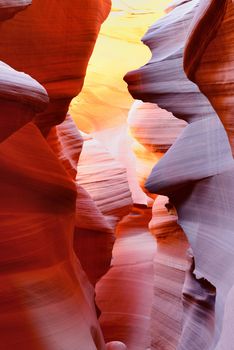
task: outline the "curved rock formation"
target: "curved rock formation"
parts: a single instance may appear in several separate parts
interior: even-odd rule
[[[114,237],[114,229],[102,213],[87,191],[83,187],[78,184],[77,168],[80,155],[83,145],[83,139],[70,115],[67,115],[65,121],[51,130],[47,138],[47,140],[67,172],[76,183],[77,192],[76,211],[76,219],[74,237],[74,249],[84,269],[93,285],[105,274],[110,266]],[[87,153],[80,158],[90,157]],[[104,196],[109,197],[109,193],[105,192]],[[89,173],[86,178],[89,179]],[[90,166],[93,166],[91,161]],[[92,168],[95,169],[95,164]],[[86,175],[82,174],[83,178]],[[108,175],[105,179],[108,180]],[[98,194],[98,188],[96,190]]]
[[[90,135],[99,142],[102,146],[119,165],[126,171],[129,188],[131,192],[133,203],[147,205],[147,197],[140,187],[138,179],[136,172],[136,166],[137,160],[133,153],[132,149],[133,141],[130,135],[128,130],[127,123],[125,123],[118,127],[109,129],[105,129],[100,131],[91,133]]]
[[[67,114],[65,121],[61,124],[53,128],[51,128],[50,132],[47,137],[47,141],[63,165],[68,174],[74,180],[76,179],[77,171],[77,167],[80,155],[82,150],[83,144],[83,139],[81,134],[77,128],[73,120],[69,114]]]
[[[202,3],[197,11],[193,24],[190,30],[190,35],[188,39],[185,54],[184,64],[186,73],[190,79],[197,83],[201,91],[207,96],[220,118],[228,135],[233,154],[234,150],[234,130],[232,118],[233,112],[232,100],[233,80],[232,68],[234,63],[233,36],[234,12],[234,6],[232,1],[225,0],[220,4],[214,1],[206,1]],[[209,28],[209,35],[203,35]],[[199,48],[197,51],[197,45]]]
[[[122,220],[118,226],[115,245],[114,244],[112,267],[97,285],[97,303],[102,311],[100,322],[106,342],[109,342],[118,339],[125,343],[129,350],[140,350],[150,348],[151,340],[150,328],[151,324],[151,312],[153,300],[153,278],[154,274],[153,261],[156,250],[155,238],[149,232],[148,227],[148,223],[151,217],[151,209],[141,205],[141,207],[133,207],[131,213]]]
[[[76,189],[38,129],[30,120],[34,117],[35,111],[46,107],[48,98],[43,88],[27,75],[15,71],[7,67],[9,72],[8,79],[13,78],[13,82],[18,88],[15,93],[14,89],[10,90],[8,80],[5,94],[1,93],[1,100],[4,107],[1,111],[1,121],[10,115],[11,133],[3,136],[0,144],[1,182],[1,258],[1,300],[0,333],[1,345],[6,350],[15,348],[56,349],[60,346],[64,349],[69,349],[74,346],[93,349],[104,348],[104,343],[97,323],[94,316],[94,312],[90,296],[91,290],[72,251],[72,243],[75,215]],[[4,80],[0,82],[3,90],[6,77],[4,73]],[[77,333],[77,328],[82,329],[83,335]],[[22,100],[20,101],[20,91],[22,91]],[[71,308],[74,312],[71,318]],[[69,323],[65,320],[67,315]]]
[[[141,185],[143,190],[147,192],[144,186],[146,180],[149,175],[154,164],[158,162],[165,152],[169,149],[185,126],[186,124],[184,121],[173,118],[172,114],[167,112],[166,110],[160,109],[157,105],[150,103],[145,103],[141,101],[135,101],[130,109],[128,117],[128,124],[131,135],[135,141],[132,146],[133,149],[136,156],[136,165],[138,180]]]
[[[1,47],[1,54],[16,67],[27,72],[31,70],[34,76],[40,77],[48,88],[51,99],[50,104],[46,91],[41,85],[24,73],[20,73],[1,63],[0,76],[1,121],[2,125],[0,145],[1,181],[1,221],[0,225],[1,235],[1,296],[0,331],[1,347],[7,350],[18,349],[52,350],[64,349],[105,349],[105,343],[97,321],[94,303],[94,291],[87,279],[73,250],[73,238],[76,221],[76,205],[77,189],[74,180],[76,173],[76,167],[82,142],[80,136],[72,128],[72,122],[68,117],[64,124],[52,130],[46,141],[37,125],[44,131],[61,120],[66,116],[66,105],[78,90],[82,80],[76,75],[84,72],[100,25],[110,2],[90,2],[90,12],[86,10],[86,17],[82,25],[77,25],[77,17],[75,21],[78,32],[83,33],[91,27],[89,40],[84,39],[86,50],[81,61],[71,52],[68,62],[65,50],[58,51],[58,66],[53,63],[53,49],[64,49],[68,43],[67,36],[72,23],[68,15],[72,3],[62,3],[59,9],[53,1],[35,1],[28,10],[0,28],[2,42],[8,43]],[[69,66],[77,67],[73,83],[69,84],[70,76],[63,86],[62,69]],[[84,4],[80,0],[74,8],[79,12]],[[50,17],[52,13],[56,16],[57,26],[52,28],[51,24],[56,19]],[[65,91],[57,94],[57,89],[66,87]],[[60,40],[56,41],[56,35],[61,35]],[[89,21],[95,15],[96,22]],[[63,16],[68,16],[65,24]],[[28,33],[29,26],[33,30]],[[81,40],[82,51],[84,46]]]
[[[234,133],[232,117],[233,116],[232,95],[234,80],[232,72],[234,61],[233,38],[234,14],[234,7],[233,2],[227,0],[219,4],[214,1],[206,1],[201,3],[191,28],[185,51],[184,66],[188,77],[197,83],[202,92],[207,96],[220,118],[226,130],[232,150],[232,155],[234,151]],[[220,303],[225,303],[225,312],[224,316],[221,336],[216,349],[221,350],[231,348],[234,341],[233,331],[231,330],[234,320],[233,308],[234,302],[234,275],[233,254],[231,246],[233,245],[233,225],[232,214],[233,198],[232,194],[233,184],[233,169],[219,176],[219,181],[216,180],[216,186],[215,191],[219,197],[219,206],[213,201],[212,208],[214,212],[219,213],[217,218],[212,222],[211,226],[213,230],[212,235],[212,239],[218,239],[217,246],[219,243],[219,255],[217,256],[213,265],[213,270],[208,271],[210,272],[217,288],[217,298],[221,299]],[[213,248],[206,257],[209,261],[213,260]],[[219,223],[222,219],[222,225],[217,225],[217,220]],[[210,34],[205,36],[204,31]]]
[[[64,120],[71,99],[80,92],[83,82],[89,57],[92,51],[101,24],[108,14],[110,7],[110,0],[101,1],[91,0],[84,6],[83,1],[75,1],[63,2],[59,4],[55,1],[40,1],[34,0],[32,6],[25,12],[18,15],[16,19],[11,20],[10,24],[5,23],[1,30],[1,48],[0,57],[18,69],[26,71],[36,78],[47,90],[50,98],[50,102],[45,112],[36,115],[35,122],[45,136],[53,125],[60,123]],[[80,137],[72,122],[67,119],[64,124],[49,132],[47,140],[70,176],[75,179],[78,159],[81,149]],[[87,217],[87,211],[83,207],[84,217],[80,209],[84,200],[89,203],[90,210],[95,208],[95,204],[84,190],[78,187],[78,191],[81,198],[81,203],[77,198],[77,225],[82,222],[81,218]],[[103,219],[97,208],[95,217],[100,216],[99,224]],[[108,224],[100,225],[99,230]],[[90,212],[89,219],[95,214]],[[86,6],[90,9],[87,13]],[[31,28],[30,33],[27,28]]]
[[[105,217],[101,212],[94,201],[85,189],[78,185],[77,186],[77,193],[76,220],[74,236],[74,249],[80,261],[83,268],[87,274],[90,281],[94,286],[107,271],[110,267],[111,262],[113,245],[115,238],[114,231],[107,221]]]
[[[71,99],[79,93],[82,87],[88,61],[93,49],[101,24],[109,12],[110,8],[110,0],[87,0],[84,7],[84,2],[80,0],[76,1],[58,2],[54,0],[34,0],[27,10],[20,13],[10,21],[5,23],[1,28],[0,43],[1,48],[0,53],[0,59],[12,66],[19,71],[23,71],[29,74],[43,85],[46,89],[50,98],[50,102],[45,112],[37,116],[36,122],[40,129],[47,133],[48,127],[61,123],[65,118]]]
[[[46,88],[50,97],[50,103],[46,112],[36,118],[36,123],[43,131],[51,126],[60,122],[65,118],[70,101],[80,90],[82,86],[88,59],[92,51],[101,23],[106,16],[110,7],[110,1],[97,1],[91,0],[85,5],[90,7],[88,14],[82,1],[60,3],[58,9],[57,2],[47,1],[38,1],[34,0],[33,4],[27,12],[22,13],[16,20],[12,20],[9,25],[5,24],[1,31],[2,48],[0,56],[18,68],[28,72],[37,78]],[[48,141],[65,168],[72,177],[76,176],[78,158],[80,151],[77,147],[79,143],[79,136],[76,130],[68,125],[66,120],[66,124],[56,128],[54,139],[49,134]],[[88,215],[83,206],[84,200],[89,203],[89,224],[93,214],[96,220],[99,215],[101,219],[95,224],[100,230],[107,225],[102,223],[103,219],[101,213],[95,215],[98,211],[88,194],[82,189],[78,187],[79,197],[77,201],[77,227],[81,222],[83,229],[84,218]],[[80,244],[82,251],[85,252],[84,245]],[[29,36],[28,30],[29,26],[32,29]],[[87,31],[90,35],[87,41]],[[91,274],[95,274],[94,268]],[[44,21],[45,15],[48,20]],[[67,146],[71,148],[66,150]],[[87,260],[87,251],[85,255]]]
[[[154,269],[153,284],[154,292],[151,315],[151,349],[176,349],[182,330],[182,321],[183,309],[181,300],[181,296],[187,263],[186,256],[186,252],[188,245],[187,241],[183,232],[177,223],[177,215],[169,208],[171,205],[166,197],[158,196],[153,205],[152,219],[149,225],[150,232],[155,235],[157,242],[157,250],[154,256]],[[152,167],[155,162],[157,163],[164,153],[168,150],[185,127],[186,123],[182,120],[175,119],[172,114],[151,103],[145,103],[141,101],[135,101],[129,113],[128,122],[130,128],[131,134],[142,146],[136,148],[137,159],[140,164],[139,169],[141,173],[148,176]]]
[[[138,99],[155,103],[173,113],[175,117],[186,120],[189,124],[174,144],[154,168],[145,185],[150,192],[167,195],[175,206],[177,210],[180,224],[186,233],[192,248],[195,260],[195,266],[191,260],[190,277],[186,279],[184,290],[185,316],[183,330],[178,349],[215,349],[222,326],[222,317],[225,300],[233,285],[233,256],[231,252],[233,223],[229,214],[232,207],[233,169],[233,160],[231,150],[225,130],[217,115],[206,98],[195,85],[188,80],[183,70],[183,58],[184,48],[190,25],[194,17],[196,11],[204,10],[204,14],[197,17],[201,23],[210,23],[204,19],[206,15],[212,16],[208,9],[217,10],[217,16],[221,18],[220,12],[226,7],[222,4],[221,9],[216,2],[203,2],[198,9],[199,1],[193,0],[180,5],[150,28],[143,40],[150,48],[153,54],[150,62],[139,70],[128,74],[126,78],[131,94]],[[228,27],[226,34],[230,33],[233,4],[229,2],[229,20],[224,21]],[[200,86],[207,76],[204,71],[198,76],[201,80]],[[205,86],[201,89],[208,89],[212,93],[215,84]],[[207,64],[206,73],[209,68],[209,61],[204,59]],[[220,83],[220,91],[225,87]],[[214,325],[214,307],[216,320]],[[189,60],[192,56],[188,55],[187,58],[190,65]],[[215,22],[214,17],[210,24]],[[213,42],[213,55],[215,45]],[[209,35],[207,40],[212,40]],[[193,52],[195,47],[193,43]]]
[[[132,136],[149,151],[155,153],[164,153],[168,150],[185,127],[187,125],[184,121],[175,119],[172,114],[167,112],[166,110],[160,109],[157,105],[150,103],[144,103],[141,101],[135,101],[129,113],[128,119],[128,123]]]
[[[79,184],[90,194],[100,211],[102,212],[110,226],[114,229],[121,218],[129,213],[132,203],[131,194],[129,188],[125,169],[116,161],[112,157],[98,141],[88,136],[84,136],[84,143],[83,148],[78,166],[78,172],[77,179]]]
[[[181,229],[176,222],[177,216],[172,214],[166,207],[169,203],[167,197],[159,196],[155,201],[152,214],[152,219],[149,225],[150,231],[155,235],[157,242],[157,249],[154,255],[153,284],[153,296],[151,308],[150,323],[151,333],[150,335],[151,349],[176,349],[182,329],[182,307],[181,296],[187,263],[186,259],[187,241]],[[171,146],[186,125],[184,121],[176,119],[168,112],[151,103],[145,103],[141,101],[135,101],[129,113],[128,122],[132,137],[139,142],[136,146],[135,151],[137,158],[138,171],[141,179],[148,177],[154,163],[158,161]]]
[[[114,342],[116,341],[108,343],[105,345],[107,346],[106,350],[127,350],[127,349],[126,345],[121,342]]]
[[[31,5],[32,1],[33,0],[1,0],[0,3],[0,21],[6,20],[10,18],[16,14],[18,12],[24,10],[27,6]]]
[[[168,12],[166,13],[170,12],[177,7],[184,4],[189,1],[192,1],[190,0],[176,0],[172,1],[166,9],[165,12]]]
[[[38,82],[23,73],[19,73],[3,62],[0,62],[0,82],[1,80],[0,89],[1,107],[2,115],[0,121],[1,126],[0,141],[2,141],[16,131],[22,127],[32,119],[36,112],[39,112],[46,108],[49,100],[46,92]],[[9,113],[14,115],[14,117],[9,118]]]
[[[173,350],[177,348],[182,329],[183,311],[181,297],[185,274],[188,265],[186,257],[186,253],[188,246],[187,240],[181,228],[177,223],[177,216],[175,210],[167,197],[162,196],[158,196],[154,203],[152,213],[152,219],[149,224],[150,232],[155,235],[157,242],[157,251],[154,258],[154,296],[151,317],[152,322],[151,329],[151,349],[160,349]]]

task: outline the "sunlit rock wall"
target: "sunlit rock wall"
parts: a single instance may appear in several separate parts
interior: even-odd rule
[[[145,103],[141,101],[135,101],[131,107],[128,116],[128,123],[129,131],[134,141],[132,148],[134,151],[136,158],[136,168],[138,180],[145,192],[144,184],[151,171],[154,164],[158,162],[163,155],[171,146],[187,124],[184,121],[175,119],[172,114],[160,108],[156,104],[150,103]]]
[[[154,203],[152,213],[152,219],[149,224],[149,228],[151,232],[155,237],[157,242],[157,249],[154,255],[153,264],[153,294],[150,318],[150,343],[151,349],[176,349],[178,344],[182,329],[183,310],[181,296],[185,275],[185,271],[187,267],[186,252],[188,245],[187,241],[183,232],[177,223],[177,216],[167,198],[168,197],[158,196]],[[185,121],[174,118],[172,114],[151,103],[145,103],[141,101],[135,101],[129,113],[128,122],[131,134],[138,142],[135,151],[137,156],[138,170],[141,175],[142,181],[146,179],[149,175],[154,163],[159,161],[159,160],[175,141],[186,125]]]
[[[140,38],[151,23],[157,18],[163,14],[163,9],[171,1],[167,0],[156,2],[151,0],[144,3],[140,0],[114,0],[112,3],[112,10],[108,18],[103,25],[89,65],[84,87],[81,94],[73,100],[70,109],[70,113],[78,125],[79,129],[89,134],[101,142],[104,147],[109,150],[111,156],[121,163],[126,168],[130,187],[134,203],[147,204],[147,198],[139,187],[138,180],[135,172],[136,162],[131,150],[132,141],[128,134],[127,126],[126,122],[129,109],[133,101],[127,90],[126,84],[121,80],[126,72],[143,64],[150,58],[150,51],[140,43]]]

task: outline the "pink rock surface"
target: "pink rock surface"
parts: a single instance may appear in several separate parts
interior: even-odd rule
[[[177,349],[182,330],[183,312],[183,307],[181,297],[185,276],[185,272],[188,264],[186,256],[186,252],[188,248],[188,242],[181,228],[177,223],[177,216],[175,210],[169,201],[167,197],[158,196],[155,201],[153,206],[152,219],[149,224],[150,232],[155,235],[157,242],[157,250],[154,259],[154,294],[153,305],[151,315],[152,322],[151,329],[152,338],[151,345],[151,349],[158,349],[173,350]]]
[[[97,285],[97,304],[102,311],[100,322],[106,342],[110,342],[116,339],[126,344],[128,350],[136,350],[149,349],[151,342],[151,336],[150,332],[151,322],[151,312],[153,300],[153,278],[154,274],[153,261],[156,250],[156,243],[154,238],[149,232],[148,227],[148,223],[151,217],[151,210],[144,207],[140,208],[135,207],[129,215],[125,217],[118,226],[117,237],[113,252],[113,256],[112,267]]]
[[[96,140],[84,134],[84,143],[78,166],[78,173],[77,178],[78,182],[90,195],[101,212],[102,212],[110,226],[114,229],[121,218],[129,213],[132,203],[131,193],[130,192],[125,168],[121,164],[111,157],[110,153]]]
[[[125,169],[127,177],[129,188],[130,189],[133,203],[147,205],[147,197],[140,187],[136,169],[137,165],[137,159],[133,153],[132,146],[134,141],[129,133],[127,122],[119,126],[111,128],[101,130],[90,134],[95,139],[101,143],[104,148],[110,153],[111,157],[117,161]]]
[[[113,341],[114,342],[107,343],[106,346],[106,350],[127,350],[127,349],[126,345],[121,342]]]
[[[165,110],[161,109],[156,105],[151,103],[145,103],[141,101],[135,101],[132,106],[129,112],[128,123],[130,133],[135,142],[131,145],[136,157],[135,168],[136,166],[138,180],[142,188],[147,194],[147,195],[152,197],[152,195],[145,189],[144,184],[150,173],[154,164],[158,162],[166,151],[170,148],[173,143],[185,127],[186,123],[184,121],[175,119],[172,115]]]
[[[79,185],[76,180],[77,197],[76,204],[76,219],[74,235],[74,249],[80,261],[82,266],[91,281],[94,286],[97,281],[109,268],[112,254],[112,249],[114,238],[114,232],[113,230],[86,190]],[[83,139],[80,133],[70,115],[67,115],[65,121],[61,124],[51,129],[47,139],[50,145],[70,177],[75,181],[77,176],[77,168],[79,159],[83,144]]]
[[[128,118],[128,123],[132,136],[149,151],[156,153],[156,152],[163,153],[167,151],[175,141],[178,136],[186,126],[186,123],[173,117],[173,115],[165,110],[161,109],[156,105],[151,103],[144,103],[141,101],[136,101],[134,105],[130,111]]]

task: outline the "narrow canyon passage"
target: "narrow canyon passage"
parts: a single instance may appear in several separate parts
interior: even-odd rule
[[[0,273],[0,350],[234,350],[234,146],[233,108],[234,78],[234,0],[0,0]]]

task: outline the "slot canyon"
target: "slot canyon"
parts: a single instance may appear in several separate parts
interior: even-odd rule
[[[0,350],[234,350],[234,124],[232,117],[234,102],[234,0],[0,0],[0,217]]]

